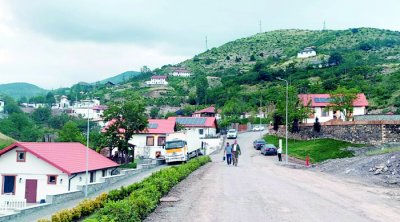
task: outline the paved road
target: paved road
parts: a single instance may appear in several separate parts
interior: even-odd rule
[[[239,136],[238,141],[242,148],[243,154],[240,159],[238,167],[228,166],[222,162],[222,153],[213,156],[214,162],[207,165],[183,182],[170,194],[181,198],[180,202],[164,204],[160,207],[146,221],[214,221],[223,222],[252,221],[338,221],[342,222],[349,221],[353,222],[362,221],[399,221],[400,215],[400,202],[392,199],[385,193],[391,191],[384,188],[367,186],[362,184],[321,173],[300,169],[293,169],[282,165],[277,162],[276,157],[268,157],[262,156],[252,148],[252,141],[258,137],[260,133],[246,133]]]

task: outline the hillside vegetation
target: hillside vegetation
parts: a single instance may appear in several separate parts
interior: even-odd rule
[[[14,99],[18,99],[22,97],[31,97],[40,95],[44,94],[48,91],[35,85],[28,83],[21,82],[19,83],[0,84],[0,94],[8,95],[14,98]]]
[[[1,133],[0,134],[0,150],[10,145],[14,142],[16,141],[11,138]]]
[[[368,28],[356,28],[352,29],[336,31],[337,30],[312,31],[308,30],[282,30],[267,32],[233,41],[195,56],[191,59],[183,62],[179,65],[211,75],[223,77],[224,89],[228,90],[234,86],[242,86],[240,92],[248,88],[244,85],[262,87],[277,84],[276,77],[286,78],[298,89],[298,93],[326,93],[334,90],[339,86],[350,88],[355,88],[359,91],[365,93],[370,102],[370,110],[380,109],[384,111],[396,111],[400,106],[400,32]],[[297,53],[306,47],[314,46],[318,56],[304,59],[296,58]]]

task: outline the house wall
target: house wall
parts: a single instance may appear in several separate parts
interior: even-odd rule
[[[306,58],[314,56],[316,56],[316,51],[307,51],[303,52],[299,52],[297,55],[298,58]]]
[[[165,153],[165,149],[164,151],[163,147],[158,145],[158,137],[162,136],[166,137],[166,134],[135,134],[137,135],[133,135],[129,142],[135,145],[136,145],[135,154],[136,155],[143,156],[147,158],[155,158],[155,153],[159,150],[163,156]],[[147,136],[153,136],[154,138],[154,146],[147,146],[146,141]]]
[[[4,112],[4,110],[5,102],[1,100],[0,101],[0,113]]]
[[[96,119],[101,118],[104,112],[104,110],[101,110],[89,108],[89,112],[88,113],[88,109],[84,107],[75,107],[73,109],[75,113],[82,116],[82,118]]]
[[[152,85],[166,85],[169,83],[165,80],[167,79],[151,79],[151,80],[146,82],[147,84]]]
[[[15,195],[20,198],[25,198],[25,188],[27,179],[33,179],[37,180],[37,201],[40,201],[41,199],[45,199],[47,194],[56,194],[68,191],[68,178],[67,174],[63,173],[58,169],[38,158],[32,154],[27,152],[26,155],[26,162],[16,162],[17,157],[16,150],[24,150],[19,148],[15,149],[11,150],[0,157],[0,183],[2,188],[3,184],[3,178],[1,175],[16,175]],[[48,175],[57,175],[57,184],[47,184]]]
[[[79,173],[74,176],[75,174],[72,175],[68,178],[72,178],[71,180],[70,191],[74,191],[78,190],[78,186],[81,186],[86,184],[86,172],[81,172],[83,173]],[[92,183],[97,183],[101,181],[102,175],[102,170],[96,170],[95,173],[95,181]],[[107,176],[111,176],[111,171],[115,168],[109,168],[105,170],[107,171]],[[90,184],[90,172],[94,172],[93,171],[89,171],[88,174],[88,184]],[[67,190],[68,192],[68,189]]]
[[[316,118],[318,117],[319,122],[323,123],[328,121],[334,119],[334,114],[336,114],[336,117],[341,119],[344,120],[345,120],[345,115],[341,112],[334,113],[332,110],[329,110],[329,115],[327,116],[322,116],[322,113],[324,109],[324,107],[314,107],[314,113],[312,116],[312,118],[307,118],[305,123],[314,123]],[[353,115],[365,115],[365,111],[366,113],[365,107],[354,107],[353,111]]]

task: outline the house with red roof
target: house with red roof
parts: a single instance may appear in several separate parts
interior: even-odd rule
[[[152,76],[150,80],[151,81],[146,81],[146,84],[149,85],[168,85],[167,78],[167,76],[165,75],[159,75],[157,76]]]
[[[173,133],[177,130],[175,121],[164,119],[149,119],[148,127],[144,131],[137,134],[133,135],[129,142],[135,146],[135,155],[153,159],[158,157],[164,153],[164,148],[166,139],[169,134]]]
[[[218,132],[218,126],[217,121],[215,117],[169,117],[168,120],[172,120],[178,124],[184,127],[187,132],[188,135],[191,136],[202,138],[210,136],[216,136]]]
[[[193,74],[190,71],[184,68],[177,68],[175,69],[174,69],[172,73],[169,74],[176,77],[189,77]]]
[[[214,106],[211,106],[204,109],[196,111],[192,114],[192,117],[216,117],[217,120],[221,118],[220,114],[220,110],[216,110]]]
[[[57,143],[17,142],[0,151],[0,179],[1,195],[12,195],[20,199],[26,199],[27,203],[36,203],[46,199],[46,195],[51,195],[65,193],[71,191],[76,191],[78,185],[85,185],[86,181],[86,146],[79,143]],[[88,184],[99,182],[100,178],[106,177],[112,175],[112,173],[119,165],[105,157],[88,148]]]
[[[318,118],[319,122],[326,122],[333,119],[340,119],[345,120],[345,115],[341,112],[337,110],[329,110],[325,109],[330,105],[330,94],[299,94],[299,98],[303,105],[311,108],[313,112],[303,123],[314,123],[316,118]],[[366,109],[369,104],[364,93],[359,93],[353,103],[353,116],[358,115],[366,115]]]

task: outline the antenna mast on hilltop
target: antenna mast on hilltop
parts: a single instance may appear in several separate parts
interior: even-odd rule
[[[208,49],[208,43],[207,36],[205,36],[205,40],[206,52]]]
[[[262,23],[260,19],[259,23],[260,33],[262,33]]]
[[[326,30],[326,23],[324,19],[323,26],[323,30]]]

